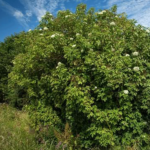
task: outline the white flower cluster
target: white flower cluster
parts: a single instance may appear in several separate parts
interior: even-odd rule
[[[58,66],[59,66],[63,63],[60,62],[58,62]]]
[[[42,32],[40,35],[43,36]]]
[[[40,31],[42,31],[41,27],[39,30]]]
[[[97,86],[95,86],[95,89],[97,89]]]
[[[77,33],[76,32],[76,36],[79,36],[81,34]]]
[[[51,38],[54,38],[55,36],[55,34],[51,35]]]
[[[111,22],[110,25],[114,25],[112,26],[116,25],[115,22]]]
[[[132,52],[133,56],[138,56],[140,54],[137,52],[133,52],[133,54]]]
[[[48,30],[48,28],[46,27],[42,28],[45,30]]]
[[[135,71],[139,71],[139,67],[134,67],[133,70]]]
[[[105,11],[107,10],[103,10],[103,11],[96,13],[100,15],[107,12]]]
[[[70,16],[70,15],[66,15],[65,18],[71,17]]]
[[[125,93],[123,94],[128,94],[130,92],[127,90],[122,91]]]
[[[85,51],[82,49],[81,52],[82,53]]]
[[[72,45],[73,48],[77,46],[76,45]]]
[[[53,16],[51,13],[48,15]]]
[[[147,29],[146,32],[149,33],[150,33],[150,30]]]
[[[127,56],[131,56],[128,54],[124,55]]]
[[[57,65],[56,69],[61,66],[62,63],[60,62],[58,62],[58,67]]]
[[[28,32],[32,31],[33,30],[29,29]]]
[[[73,40],[73,38],[70,38],[70,40]]]

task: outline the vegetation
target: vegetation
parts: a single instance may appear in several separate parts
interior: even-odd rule
[[[124,13],[120,14],[116,13],[117,7],[115,6],[108,10],[95,12],[93,7],[87,11],[85,3],[78,5],[74,14],[68,10],[64,11],[59,11],[55,18],[48,11],[42,19],[38,27],[34,30],[11,37],[0,45],[0,52],[4,53],[4,56],[10,55],[9,59],[2,62],[2,66],[10,68],[4,73],[1,68],[2,75],[0,79],[3,81],[0,88],[2,97],[14,106],[28,110],[30,118],[30,126],[35,129],[41,139],[39,143],[45,142],[50,144],[53,139],[57,149],[99,149],[105,150],[112,149],[118,150],[127,149],[137,149],[146,150],[150,149],[150,97],[149,99],[150,91],[150,31],[140,25],[135,25],[136,20],[128,20]]]
[[[37,141],[36,140],[37,136],[34,131],[33,129],[32,131],[29,125],[29,120],[27,112],[21,111],[19,111],[5,104],[1,104],[0,107],[0,149],[3,150],[38,150],[45,149],[43,150],[54,150],[54,147],[49,147],[49,149],[47,147],[47,145],[39,145]]]

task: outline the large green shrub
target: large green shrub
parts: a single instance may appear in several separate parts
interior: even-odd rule
[[[22,52],[22,53],[25,52],[25,48],[29,43],[27,36],[28,35],[24,32],[20,32],[22,33],[16,34],[6,38],[4,41],[5,42],[0,42],[0,102],[6,102],[8,98],[8,88],[7,90],[8,84],[8,75],[11,71],[12,65],[13,67],[12,61],[16,55],[17,55]]]
[[[9,89],[11,94],[22,92],[23,101],[17,101],[18,105],[30,104],[38,107],[39,101],[52,109],[64,124],[68,122],[74,135],[80,134],[81,143],[83,147],[88,148],[93,146],[104,147],[108,148],[115,145],[126,145],[131,146],[136,145],[144,147],[148,146],[150,139],[149,121],[150,119],[150,86],[150,45],[149,30],[144,28],[140,25],[136,26],[134,20],[128,20],[124,14],[116,14],[116,6],[109,10],[104,10],[95,13],[93,7],[86,12],[86,5],[80,4],[73,15],[70,11],[59,11],[55,19],[49,12],[44,16],[37,29],[29,32],[28,36],[31,41],[26,48],[26,53],[19,54],[13,61],[14,65],[12,71],[9,75]]]

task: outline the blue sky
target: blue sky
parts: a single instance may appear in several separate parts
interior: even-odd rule
[[[28,31],[29,29],[33,29],[38,25],[39,21],[46,11],[48,11],[54,15],[54,16],[57,14],[58,10],[64,10],[68,9],[72,11],[73,12],[75,12],[76,6],[81,3],[83,3],[87,4],[87,9],[94,7],[97,12],[100,9],[108,9],[112,7],[115,3],[118,7],[118,11],[116,12],[120,13],[125,12],[128,16],[129,19],[133,19],[137,20],[138,24],[140,24],[146,27],[150,27],[150,0],[0,0],[0,41],[3,41],[5,37],[15,33],[19,33],[21,31]]]

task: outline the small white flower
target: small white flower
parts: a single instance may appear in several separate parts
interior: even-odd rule
[[[73,38],[70,38],[70,40],[73,40]]]
[[[72,45],[72,47],[76,47],[76,45]]]
[[[124,55],[127,56],[131,56],[128,54]]]
[[[114,16],[117,18],[118,18],[118,16]]]
[[[40,18],[44,18],[46,16],[44,15]]]
[[[39,30],[40,31],[42,31],[41,27]]]
[[[150,30],[147,29],[146,32],[149,33],[150,33]]]
[[[58,62],[58,66],[59,66],[63,63],[60,62]]]
[[[130,92],[127,90],[122,91],[125,93],[123,94],[128,94]]]
[[[58,66],[55,68],[58,69]]]
[[[43,36],[42,32],[40,35]]]
[[[133,70],[135,71],[139,71],[139,67],[134,67]]]
[[[115,22],[111,22],[110,25],[115,25]]]
[[[65,18],[67,18],[71,15],[66,15]]]
[[[128,70],[131,70],[131,68],[128,68]]]
[[[51,35],[51,38],[54,38],[55,37],[55,33],[54,35]]]
[[[141,136],[144,138],[147,136],[143,135]]]
[[[85,51],[82,49],[81,52],[82,53]]]
[[[106,12],[105,10],[102,11],[97,13],[101,15],[102,14]]]
[[[48,28],[46,27],[42,28],[45,30],[48,30]]]
[[[28,32],[32,31],[33,30],[29,29]]]
[[[79,36],[81,34],[77,33],[76,32],[76,36]]]
[[[48,15],[53,16],[51,13]]]
[[[131,53],[135,56],[139,56],[137,55],[140,53],[136,52]]]
[[[93,72],[95,69],[96,68],[92,68]]]
[[[95,86],[95,89],[97,89],[97,86]]]

